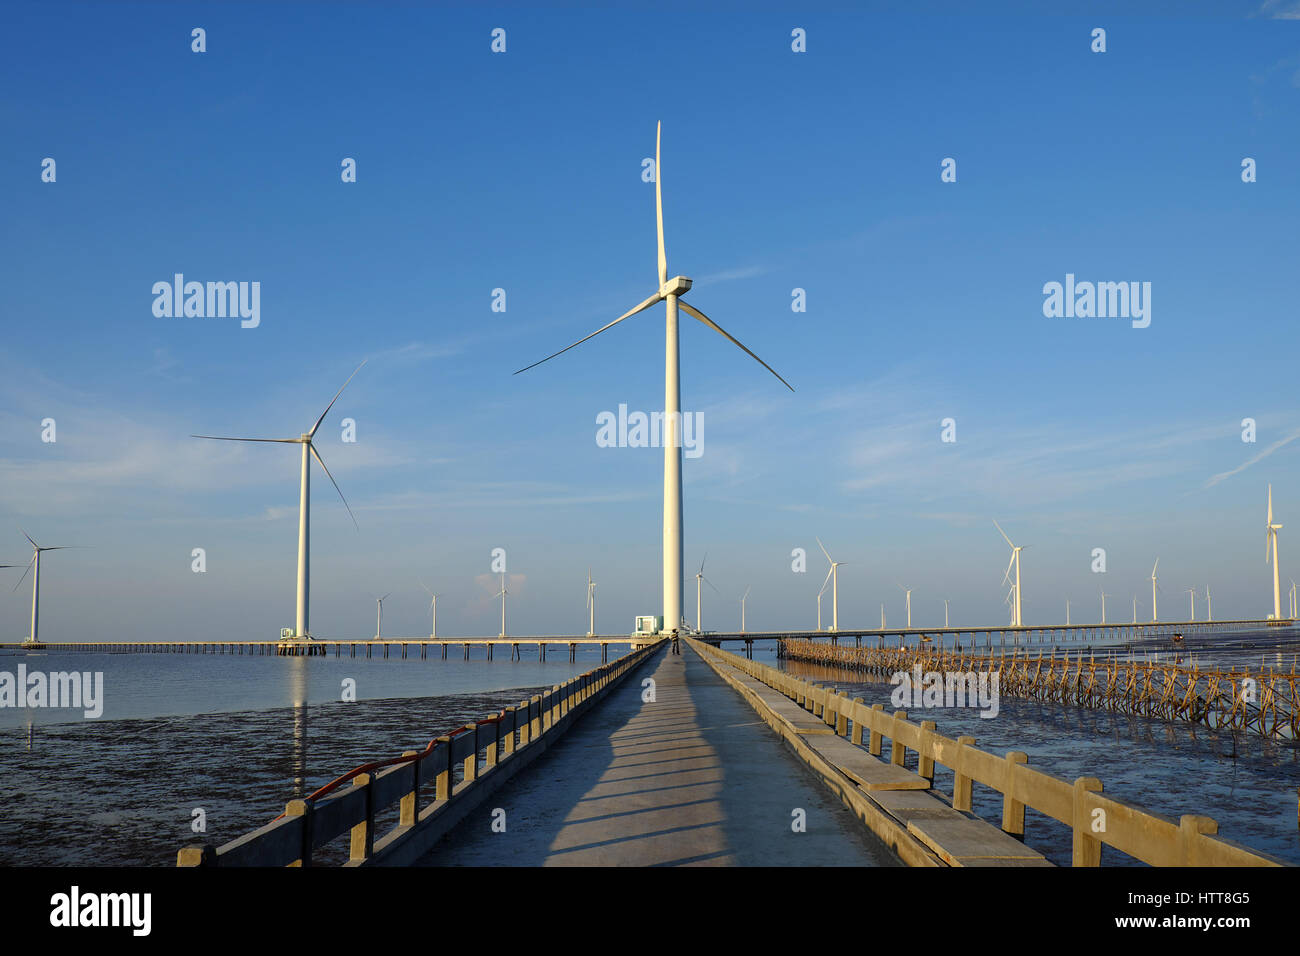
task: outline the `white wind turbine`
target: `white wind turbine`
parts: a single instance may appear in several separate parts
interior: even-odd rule
[[[1297,618],[1297,586],[1295,581],[1291,578],[1290,601],[1290,616],[1293,621]]]
[[[1271,543],[1273,572],[1274,612],[1273,619],[1281,619],[1280,591],[1279,572],[1277,558],[1277,531],[1281,529],[1283,525],[1273,523],[1273,514],[1270,483],[1268,487],[1268,506],[1266,524],[1266,564],[1269,560],[1269,548]]]
[[[1151,575],[1153,604],[1153,612],[1152,623],[1158,622],[1158,612],[1157,595],[1158,587],[1157,580],[1158,556],[1155,561]]]
[[[707,551],[696,574],[697,584],[697,606],[696,629],[697,633],[702,633],[701,598],[701,583],[706,583],[717,593],[717,589],[710,580],[705,577],[703,571],[707,557]]]
[[[382,636],[382,607],[383,601],[392,593],[390,592],[382,596],[375,598],[377,606],[377,621],[375,638],[378,639]]]
[[[595,631],[594,621],[595,615],[595,594],[596,584],[592,579],[589,571],[587,587],[587,608],[589,612],[589,627],[588,636],[595,636]]]
[[[884,603],[882,601],[881,608],[881,626],[882,631],[886,626],[886,616]]]
[[[501,629],[500,636],[504,638],[506,635],[506,597],[508,593],[504,578],[504,573],[501,574],[501,586],[500,591],[493,597],[500,597],[502,602],[501,609]]]
[[[819,633],[822,629],[821,621],[822,599],[829,582],[824,582],[817,596],[817,629]]]
[[[1004,582],[1008,581],[1012,565],[1015,565],[1014,598],[1012,625],[1019,627],[1023,624],[1022,611],[1021,584],[1020,573],[1020,553],[1024,546],[1016,546],[1001,528],[995,519],[994,524],[1012,549],[1012,555],[1008,565],[1007,570],[1004,574]]]
[[[842,563],[834,561],[818,538],[816,538],[818,544],[830,564],[827,577],[823,584],[823,592],[826,585],[826,581],[830,581],[832,588],[832,622],[831,631],[838,631],[838,568]]]
[[[25,579],[28,571],[33,572],[33,590],[31,620],[31,628],[29,636],[23,643],[28,644],[39,644],[39,567],[41,553],[54,550],[74,549],[78,546],[68,546],[46,547],[39,546],[24,530],[20,528],[21,533],[33,547],[33,556],[13,590],[16,591]],[[15,567],[17,566],[3,565],[1,567]]]
[[[1102,610],[1101,623],[1106,624],[1106,608],[1105,601],[1108,596],[1099,586],[1099,591],[1101,595],[1101,602]]]
[[[1137,623],[1137,614],[1136,601],[1136,597],[1134,594],[1133,599],[1133,616],[1132,623],[1135,624]]]
[[[1066,625],[1070,627],[1070,600],[1066,597]]]
[[[438,596],[427,587],[422,580],[420,581],[422,588],[430,595],[431,599],[430,609],[432,614],[431,627],[431,639],[436,637],[436,601]]]
[[[309,603],[309,515],[310,493],[310,457],[314,457],[331,481],[356,525],[355,518],[341,491],[313,443],[313,438],[329,411],[360,368],[365,365],[363,361],[339,390],[310,430],[296,438],[273,439],[251,438],[235,438],[219,436],[195,435],[190,437],[216,440],[298,444],[302,446],[301,461],[299,535],[296,606],[295,639],[310,639],[308,615]]]
[[[1212,612],[1212,605],[1211,598],[1210,587],[1207,583],[1206,590],[1207,614],[1207,621],[1213,621]]]
[[[949,628],[949,600],[944,598],[945,612],[945,629]]]
[[[746,633],[745,608],[745,603],[748,595],[752,588],[748,587],[746,591],[740,598],[741,608],[741,633]]]
[[[1195,596],[1196,590],[1193,586],[1185,589],[1189,593],[1191,604],[1191,616],[1188,621],[1196,621],[1195,614]]]
[[[664,238],[662,195],[662,168],[660,152],[661,123],[656,134],[655,189],[658,248],[658,289],[646,299],[613,321],[565,348],[515,373],[523,372],[561,354],[630,317],[662,301],[666,303],[664,454],[663,560],[664,628],[676,630],[682,620],[682,596],[683,582],[682,452],[680,399],[678,308],[720,334],[760,363],[792,391],[792,386],[756,355],[707,316],[681,298],[691,287],[693,281],[683,276],[668,277]]]
[[[911,589],[903,587],[900,583],[896,585],[905,593],[906,605],[906,614],[907,628],[911,629],[910,600]]]

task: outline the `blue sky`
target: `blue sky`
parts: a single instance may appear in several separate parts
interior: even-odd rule
[[[1149,567],[1160,556],[1162,618],[1210,584],[1217,618],[1271,611],[1270,571],[1263,562],[1265,487],[1273,483],[1285,582],[1300,502],[1300,405],[1292,389],[1300,186],[1300,27],[1290,3],[1148,6],[1139,18],[1092,5],[1084,16],[1026,14],[1023,4],[971,17],[948,5],[694,10],[317,5],[8,5],[0,12],[6,288],[0,361],[0,560],[27,560],[20,524],[41,543],[87,545],[42,561],[42,636],[268,638],[292,622],[298,486],[296,448],[198,442],[190,433],[288,437],[308,428],[356,364],[368,360],[321,429],[317,444],[357,514],[358,531],[318,468],[313,477],[313,633],[344,638],[373,632],[373,594],[386,593],[385,632],[428,632],[421,578],[440,593],[441,633],[496,633],[490,550],[507,549],[513,632],[585,631],[585,575],[597,578],[600,631],[619,633],[659,607],[662,450],[596,447],[600,411],[662,408],[663,308],[652,309],[524,376],[511,373],[612,320],[655,290],[654,187],[640,178],[661,119],[668,271],[695,279],[691,300],[790,380],[794,395],[713,331],[682,319],[682,406],[705,417],[704,455],[685,464],[686,614],[694,618],[694,570],[708,551],[705,626],[737,627],[745,588],[751,628],[812,627],[824,566],[814,535],[841,561],[841,624],[903,620],[901,583],[913,588],[913,622],[970,624],[1006,621],[1001,578],[1009,554],[991,519],[1022,543],[1025,623],[1097,618],[1104,586],[1110,617],[1150,616]],[[261,321],[154,317],[152,285],[179,272],[194,280],[261,282]],[[1152,283],[1152,321],[1043,317],[1043,286],[1066,277]],[[30,590],[0,593],[0,639],[26,635]],[[192,548],[206,548],[208,572],[190,572]],[[340,182],[342,158],[357,160],[357,183]],[[194,26],[207,30],[207,53],[190,52]],[[939,181],[944,157],[957,160],[957,183]],[[807,53],[790,51],[792,28],[807,30]],[[490,52],[492,28],[507,30],[507,52]],[[1241,182],[1242,158],[1257,160],[1258,182]],[[808,572],[790,570],[795,547],[809,550]],[[957,420],[957,442],[939,441],[944,417]],[[342,418],[356,419],[357,443],[341,442]],[[42,158],[57,160],[57,182],[41,182]],[[791,312],[791,289],[806,289],[807,312]],[[43,418],[57,420],[57,443],[41,442]],[[1241,442],[1244,417],[1257,420],[1258,442]],[[1096,26],[1107,29],[1107,52],[1089,50]],[[1107,573],[1089,570],[1096,547],[1107,549]],[[506,312],[492,312],[492,289],[506,289]]]

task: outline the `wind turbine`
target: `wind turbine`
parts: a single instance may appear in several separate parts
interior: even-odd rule
[[[1295,581],[1291,578],[1290,601],[1290,611],[1291,619],[1295,620],[1297,616],[1297,586]]]
[[[506,595],[509,593],[504,580],[504,573],[501,574],[501,590],[493,597],[500,597],[502,602],[501,632],[500,635],[503,639],[506,635]]]
[[[662,301],[666,303],[664,450],[663,565],[663,595],[665,628],[676,629],[682,619],[683,557],[682,531],[683,521],[682,496],[682,453],[680,400],[678,308],[720,334],[761,364],[792,391],[792,386],[750,350],[700,311],[680,298],[692,287],[692,280],[683,276],[668,277],[664,238],[662,194],[662,166],[660,152],[661,123],[656,134],[655,187],[657,233],[658,288],[652,295],[610,323],[559,351],[516,372],[526,371],[573,348],[624,320]]]
[[[1102,612],[1101,623],[1106,624],[1105,605],[1105,600],[1108,596],[1099,586],[1099,592],[1101,593],[1102,607]]]
[[[1007,570],[1004,574],[1004,582],[1008,582],[1012,563],[1015,567],[1014,598],[1013,617],[1012,624],[1017,627],[1022,626],[1022,606],[1020,580],[1020,553],[1024,546],[1016,546],[1001,528],[995,519],[994,524],[1012,549],[1012,555],[1008,565]]]
[[[1284,527],[1280,524],[1274,524],[1270,484],[1268,488],[1268,507],[1266,523],[1266,564],[1269,560],[1269,547],[1271,542],[1273,571],[1274,610],[1273,619],[1280,619],[1280,590],[1279,573],[1277,559],[1277,531]]]
[[[1158,566],[1159,557],[1155,561],[1151,575],[1153,604],[1153,612],[1152,623],[1158,622],[1158,614],[1157,593],[1158,587],[1156,570]]]
[[[911,589],[905,588],[900,584],[896,585],[903,591],[904,591],[906,599],[906,610],[907,628],[911,629],[910,604],[910,597]]]
[[[838,631],[838,568],[842,563],[834,561],[818,538],[815,538],[830,564],[827,577],[823,584],[823,590],[825,589],[826,581],[830,581],[832,585],[832,631]]]
[[[1067,596],[1066,601],[1066,626],[1070,626],[1070,601]]]
[[[588,637],[595,635],[594,619],[595,611],[595,592],[596,584],[592,581],[589,570],[587,589],[587,607],[589,611],[589,626]]]
[[[296,438],[271,439],[253,438],[235,438],[219,436],[195,435],[191,437],[215,440],[301,444],[301,461],[299,533],[295,639],[310,639],[308,618],[309,598],[309,514],[310,492],[310,457],[314,457],[332,482],[356,527],[355,516],[312,441],[315,434],[333,405],[355,375],[367,363],[363,361],[348,378],[310,430]]]
[[[1207,583],[1206,590],[1207,614],[1207,621],[1213,621],[1212,612],[1212,607],[1210,589],[1210,587]]]
[[[702,632],[701,603],[701,583],[708,583],[711,588],[717,593],[717,588],[704,576],[703,571],[704,566],[707,559],[707,552],[706,552],[696,576],[697,580],[697,610],[696,627],[697,633]]]
[[[1195,615],[1195,587],[1190,587],[1185,589],[1189,594],[1191,602],[1191,616],[1189,620],[1194,622],[1196,620]]]
[[[742,595],[740,599],[742,615],[741,630],[742,634],[746,632],[745,615],[745,602],[747,597],[751,590],[748,586],[746,592]]]
[[[945,612],[945,629],[949,628],[949,600],[944,598]]]
[[[33,589],[30,636],[22,643],[29,644],[39,644],[39,572],[40,556],[42,552],[56,550],[72,549],[77,546],[40,547],[23,529],[19,528],[23,535],[33,547],[33,557],[23,574],[13,588],[15,592],[25,579],[28,570],[33,571]],[[15,567],[7,564],[2,567]]]
[[[1137,623],[1136,616],[1137,612],[1136,605],[1136,597],[1134,594],[1133,599],[1133,616],[1132,623],[1135,624]]]
[[[883,630],[886,626],[886,616],[884,603],[882,601],[881,608],[881,629]]]
[[[821,622],[821,614],[822,596],[823,596],[827,586],[827,582],[824,581],[821,590],[819,590],[817,597],[817,629],[819,633],[822,629]]]
[[[430,595],[431,599],[430,609],[432,614],[431,629],[431,639],[436,637],[436,601],[438,596],[433,592],[421,581],[422,588]]]
[[[382,596],[376,598],[377,608],[376,640],[382,636],[382,602],[392,593],[390,592]]]

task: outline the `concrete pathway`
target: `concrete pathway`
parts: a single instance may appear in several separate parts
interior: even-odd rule
[[[898,865],[894,857],[783,744],[734,690],[725,684],[699,656],[683,643],[680,657],[666,649],[648,660],[606,699],[578,721],[561,740],[428,854],[420,865],[570,865],[589,866],[716,865],[767,866]],[[506,833],[492,832],[493,809],[505,810]],[[644,678],[655,681],[655,702],[642,702]],[[795,809],[805,811],[806,832],[794,832]]]

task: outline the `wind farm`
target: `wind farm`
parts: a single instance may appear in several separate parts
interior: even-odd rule
[[[20,788],[0,826],[0,859],[13,864],[256,868],[277,887],[287,867],[677,865],[1046,869],[1300,865],[1293,815],[1300,786],[1300,597],[1280,534],[1300,489],[1300,419],[1286,375],[1260,374],[1260,358],[1290,355],[1289,298],[1300,194],[1286,187],[1300,132],[1275,3],[1208,26],[1198,18],[930,17],[912,10],[789,12],[692,9],[690,26],[653,34],[628,10],[473,13],[383,6],[343,22],[271,5],[181,32],[135,9],[64,24],[41,8],[10,69],[53,78],[48,95],[15,103],[5,239],[14,322],[0,350],[0,524],[10,528],[0,613],[0,770]],[[159,165],[156,116],[203,116]],[[1109,116],[1123,141],[1072,122],[1025,134],[1056,116]],[[80,112],[109,118],[113,136],[80,136]],[[310,495],[318,466],[345,508]]]

